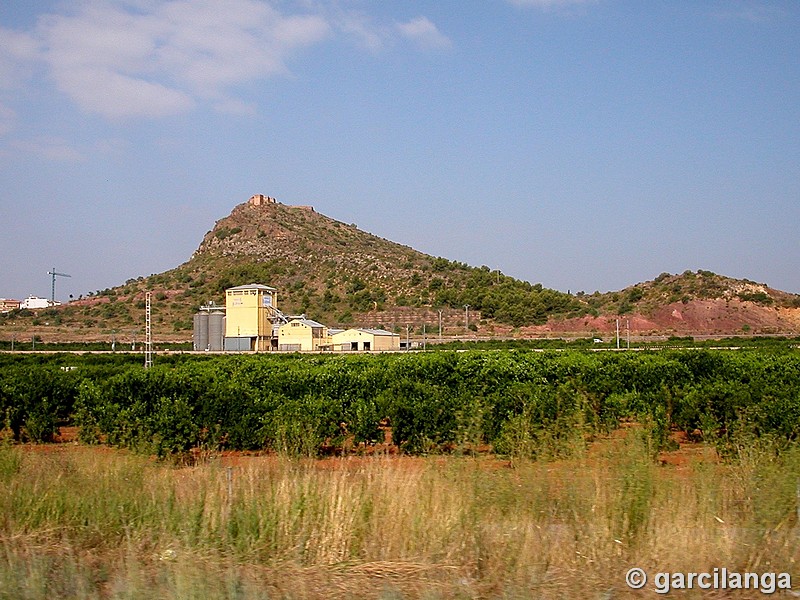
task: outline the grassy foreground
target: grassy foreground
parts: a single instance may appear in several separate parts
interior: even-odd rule
[[[316,461],[265,457],[242,458],[230,465],[217,459],[199,466],[179,468],[123,451],[70,445],[37,449],[0,445],[0,598],[29,599],[74,598],[238,598],[601,598],[654,597],[652,585],[637,593],[625,586],[625,572],[635,565],[649,572],[730,570],[790,572],[798,587],[797,481],[800,476],[800,452],[792,449],[780,455],[752,448],[722,465],[711,450],[697,450],[698,460],[675,466],[654,463],[647,440],[635,431],[623,438],[597,443],[568,460],[509,463],[486,457],[345,458]],[[756,597],[753,590],[716,597]],[[702,597],[698,590],[677,597]]]

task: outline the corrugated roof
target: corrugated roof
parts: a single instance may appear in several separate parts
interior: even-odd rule
[[[266,285],[251,283],[253,284],[249,284],[243,285],[227,288],[227,290],[244,290],[257,289],[267,291],[277,291],[277,289]]]
[[[399,334],[394,333],[384,330],[380,329],[358,328],[353,328],[346,330],[328,330],[331,335],[343,333],[346,331],[355,331],[375,336],[399,336]]]
[[[381,336],[399,336],[399,334],[393,333],[385,330],[379,329],[358,328],[360,329],[358,330],[368,333],[372,335]]]

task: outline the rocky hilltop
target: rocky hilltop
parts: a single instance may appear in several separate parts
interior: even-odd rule
[[[445,335],[592,335],[614,331],[618,318],[636,334],[664,335],[797,334],[800,330],[800,297],[755,282],[733,279],[705,271],[665,274],[616,292],[568,294],[512,278],[487,267],[475,267],[440,257],[434,257],[320,214],[309,206],[290,206],[261,195],[235,207],[228,216],[216,222],[187,262],[167,272],[128,280],[125,284],[43,313],[13,315],[18,325],[58,328],[77,338],[108,337],[109,332],[142,330],[145,291],[152,292],[154,329],[160,337],[184,338],[191,334],[191,317],[202,303],[224,303],[224,288],[247,283],[265,283],[279,289],[278,304],[286,313],[304,313],[331,326],[378,326],[403,331],[438,333],[440,318]]]
[[[266,282],[279,289],[279,304],[287,311],[308,314],[331,325],[363,324],[394,328],[438,324],[440,309],[444,327],[466,329],[469,315],[473,331],[488,320],[515,325],[545,323],[550,315],[578,316],[586,310],[584,304],[573,296],[514,279],[499,272],[425,254],[403,245],[376,236],[316,212],[312,207],[284,205],[278,202],[256,202],[252,200],[237,207],[208,232],[192,258],[170,275],[195,284],[210,296],[221,301],[221,292],[227,287],[253,281]]]

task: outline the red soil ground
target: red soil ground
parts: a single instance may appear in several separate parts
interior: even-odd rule
[[[380,457],[413,465],[420,465],[429,460],[400,454],[398,447],[390,442],[368,446],[351,446],[343,452],[337,452],[336,456],[346,460],[331,460],[324,458],[313,461],[317,468],[325,470],[334,469],[355,468],[375,458]],[[678,470],[683,470],[701,462],[717,461],[717,456],[713,449],[701,442],[697,436],[680,431],[671,433],[671,438],[675,446],[674,450],[659,452],[658,461],[662,466],[672,467]],[[218,458],[223,466],[244,466],[250,464],[271,463],[278,457],[273,453],[253,451],[249,452],[225,450],[204,456],[199,452],[194,453],[188,462],[202,462],[211,458]],[[627,437],[638,425],[634,423],[622,423],[621,428],[604,437],[597,438],[588,443],[587,459],[599,458]],[[40,452],[53,452],[66,451],[79,445],[77,427],[62,427],[52,444],[24,444],[24,448]],[[476,454],[490,460],[482,460],[481,465],[487,468],[513,468],[513,461],[499,457],[492,457],[489,446],[481,446]],[[96,446],[98,452],[113,452],[117,450],[104,446]],[[391,441],[391,430],[386,437]]]

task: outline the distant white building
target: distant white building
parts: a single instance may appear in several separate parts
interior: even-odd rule
[[[47,308],[55,306],[60,306],[61,303],[57,301],[53,302],[47,299],[34,296],[30,296],[24,300],[20,304],[20,309],[38,309]]]

